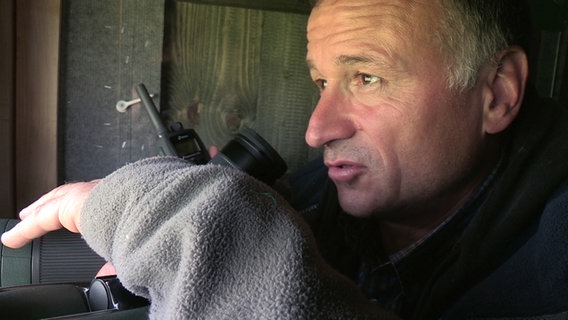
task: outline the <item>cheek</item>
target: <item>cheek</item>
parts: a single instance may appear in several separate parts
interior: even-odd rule
[[[464,134],[469,135],[472,131],[481,132],[480,125],[480,117],[482,113],[476,110],[477,103],[468,96],[461,96],[456,92],[446,89],[440,89],[439,85],[416,93],[407,103],[407,111],[408,125],[412,127],[413,133],[416,139],[421,139],[434,145],[439,141],[442,146],[447,145],[450,149],[452,145],[445,144],[454,140],[460,140]]]
[[[458,100],[454,101],[434,100],[433,102],[422,106],[425,111],[418,113],[409,122],[410,129],[404,132],[408,134],[405,138],[401,153],[405,154],[404,158],[405,164],[410,170],[408,179],[422,179],[426,182],[444,178],[443,176],[466,170],[471,164],[470,154],[479,147],[482,138],[481,113],[476,111],[472,105],[468,105]]]

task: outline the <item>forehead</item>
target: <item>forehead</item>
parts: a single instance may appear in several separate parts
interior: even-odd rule
[[[434,37],[434,30],[439,14],[439,1],[425,0],[322,0],[313,10],[308,23],[308,55],[332,48],[339,48],[358,51],[380,51],[391,56],[404,52],[416,51],[414,47],[429,44]]]

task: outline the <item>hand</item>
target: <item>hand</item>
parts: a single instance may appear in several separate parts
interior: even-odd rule
[[[215,157],[220,151],[220,150],[216,145],[212,145],[208,147],[208,152],[211,158]]]
[[[92,180],[94,181],[68,184],[63,185],[54,189],[21,211],[19,215],[22,221],[1,236],[2,243],[8,247],[15,248],[19,248],[50,231],[65,228],[73,232],[80,232],[79,227],[79,216],[84,203],[91,191],[100,180]]]

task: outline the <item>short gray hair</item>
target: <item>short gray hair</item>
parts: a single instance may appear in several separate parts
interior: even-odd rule
[[[448,87],[465,90],[475,85],[478,73],[481,67],[487,63],[500,63],[494,59],[499,52],[513,45],[519,45],[524,48],[528,47],[527,39],[530,34],[530,22],[528,8],[522,4],[523,0],[441,0],[444,11],[444,17],[437,31],[437,37],[443,53],[448,57]]]

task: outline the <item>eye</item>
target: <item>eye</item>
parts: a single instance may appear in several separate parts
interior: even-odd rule
[[[358,85],[367,86],[382,82],[382,78],[378,76],[371,75],[363,73],[359,73],[355,76]]]
[[[327,87],[327,80],[321,79],[315,79],[314,81],[315,85],[319,88],[320,91],[323,90]]]

